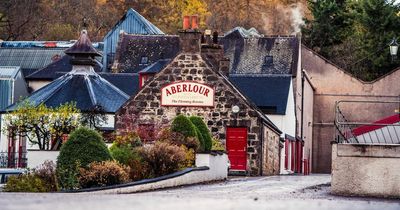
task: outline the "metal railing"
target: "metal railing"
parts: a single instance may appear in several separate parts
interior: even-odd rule
[[[335,140],[339,143],[368,144],[400,144],[400,101],[337,101],[335,107]],[[380,119],[368,119],[368,122],[362,122],[348,119],[355,119],[357,114],[356,108],[361,107],[360,104],[368,104],[369,109],[363,113],[381,112],[383,116],[386,113],[392,113],[388,116],[380,117]],[[353,111],[344,113],[347,105],[347,108],[351,107]],[[368,116],[361,116],[364,118],[368,118]],[[396,110],[389,110],[396,107]],[[346,104],[346,106],[342,105]]]
[[[27,161],[26,152],[18,153],[20,152],[0,152],[0,168],[26,168],[27,166]]]

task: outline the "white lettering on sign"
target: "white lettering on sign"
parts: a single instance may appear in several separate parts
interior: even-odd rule
[[[191,81],[184,81],[172,83],[161,88],[161,106],[188,106],[209,107],[213,107],[214,103],[215,89],[207,85]]]

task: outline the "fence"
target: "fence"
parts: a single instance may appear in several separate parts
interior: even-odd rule
[[[335,108],[335,125],[336,129],[335,136],[335,140],[339,143],[368,144],[400,144],[400,101],[337,101]]]
[[[26,152],[21,153],[15,152],[0,152],[0,168],[25,168],[27,167],[27,163]]]

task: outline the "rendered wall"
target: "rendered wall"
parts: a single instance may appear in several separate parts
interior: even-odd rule
[[[364,82],[352,76],[304,46],[302,46],[301,55],[302,53],[302,67],[307,73],[313,86],[315,87],[313,111],[312,137],[313,141],[312,148],[313,172],[322,173],[331,173],[331,141],[335,141],[334,134],[335,102],[341,100],[367,100],[394,101],[399,99],[400,91],[400,85],[397,84],[400,80],[400,71],[394,71],[372,82]],[[395,107],[381,106],[371,107],[364,104],[353,104],[345,107],[347,111],[346,115],[347,119],[362,122],[372,122],[394,114]]]
[[[331,189],[332,193],[342,195],[365,196],[392,197],[400,198],[400,167],[398,167],[400,162],[400,145],[372,145],[350,144],[332,144],[332,174]]]
[[[28,150],[27,155],[28,162],[27,168],[33,169],[42,164],[46,161],[52,161],[55,163],[57,162],[57,158],[59,154],[59,151],[48,151],[32,150]]]

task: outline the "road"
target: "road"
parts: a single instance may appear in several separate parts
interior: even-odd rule
[[[223,182],[200,185],[188,186],[172,189],[132,194],[112,195],[79,193],[81,194],[49,193],[0,193],[0,210],[60,210],[69,209],[74,210],[101,209],[118,210],[135,209],[146,210],[150,209],[163,210],[173,210],[222,209],[268,209],[297,210],[301,209],[310,210],[332,209],[339,210],[367,210],[371,209],[386,210],[400,210],[400,200],[366,198],[344,197],[330,195],[329,190],[330,175],[312,175],[310,176],[285,176],[263,177],[235,177]]]

